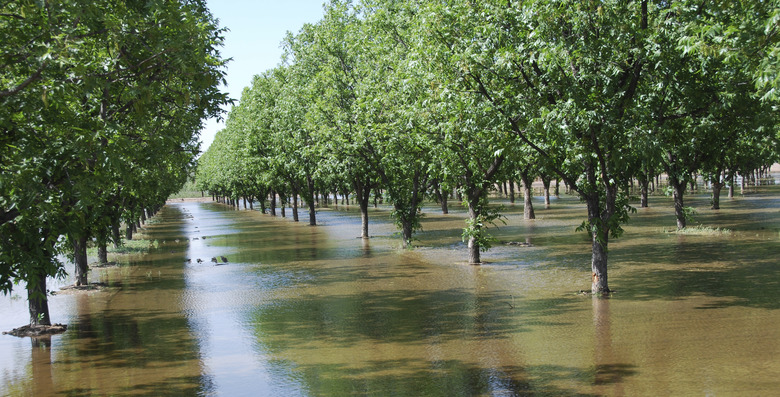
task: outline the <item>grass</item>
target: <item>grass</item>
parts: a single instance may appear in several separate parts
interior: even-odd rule
[[[680,230],[676,229],[664,229],[665,233],[684,235],[707,236],[712,236],[729,235],[733,233],[730,229],[720,228],[713,228],[708,226],[700,225],[689,227]]]
[[[153,247],[157,248],[157,242],[138,238],[131,240],[123,240],[123,244],[117,248],[114,248],[112,244],[109,244],[107,248],[107,253],[117,255],[140,254],[146,253]],[[88,256],[97,256],[97,247],[91,247],[87,249]]]
[[[117,248],[112,247],[114,246],[109,246],[107,250],[109,254],[136,254],[145,253],[149,251],[157,243],[148,240],[138,239],[132,240],[123,240],[123,244]]]

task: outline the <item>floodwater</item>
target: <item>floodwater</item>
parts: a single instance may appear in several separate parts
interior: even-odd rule
[[[499,244],[484,255],[484,266],[468,266],[460,233],[465,212],[455,204],[450,215],[442,215],[430,204],[414,250],[402,250],[385,208],[371,212],[371,240],[360,240],[360,216],[355,207],[333,206],[318,210],[319,227],[309,227],[304,212],[300,222],[210,203],[170,203],[146,229],[147,238],[155,240],[157,248],[147,255],[122,258],[126,266],[92,270],[91,279],[110,284],[108,291],[51,296],[53,322],[68,323],[69,330],[46,341],[0,335],[0,395],[21,396],[63,395],[236,395],[295,396],[394,395],[432,396],[595,395],[775,395],[780,392],[780,177],[776,174],[775,185],[753,188],[745,197],[723,198],[721,211],[709,211],[706,191],[688,198],[687,204],[698,208],[697,222],[730,229],[732,234],[702,236],[665,233],[676,225],[669,197],[653,196],[650,208],[637,211],[622,237],[610,245],[610,286],[617,291],[611,298],[598,298],[575,293],[590,288],[588,236],[574,231],[586,212],[576,198],[563,196],[545,210],[539,198],[535,199],[537,220],[523,221],[521,201],[514,206],[505,201],[506,224],[493,232],[500,241],[530,242],[533,247]],[[28,321],[22,289],[0,299],[0,329],[9,330]],[[229,263],[217,266],[209,259],[225,255]],[[52,289],[69,281],[52,281]]]

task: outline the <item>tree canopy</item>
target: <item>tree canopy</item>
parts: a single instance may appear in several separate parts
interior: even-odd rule
[[[222,43],[222,31],[201,0],[112,1],[6,1],[0,8],[0,56],[3,60],[0,70],[0,217],[0,291],[9,292],[14,283],[26,282],[31,304],[31,323],[49,324],[49,316],[45,301],[45,277],[63,275],[64,269],[54,256],[61,251],[75,253],[77,283],[86,283],[85,242],[95,236],[104,243],[111,237],[111,228],[123,220],[130,224],[159,206],[183,184],[199,151],[198,134],[204,119],[218,116],[228,98],[217,88],[224,80],[224,64],[218,50]]]
[[[261,191],[306,192],[305,201],[312,203],[312,190],[330,193],[349,186],[366,208],[369,192],[381,190],[390,203],[406,246],[420,225],[420,204],[426,194],[442,198],[442,187],[456,188],[470,214],[462,237],[468,242],[470,263],[480,263],[479,252],[491,244],[487,227],[501,216],[488,202],[489,193],[503,180],[520,178],[528,186],[538,175],[548,184],[552,178],[563,182],[588,205],[581,228],[591,234],[593,292],[609,292],[607,272],[609,239],[618,237],[632,212],[630,186],[639,180],[646,205],[647,184],[662,171],[673,185],[678,227],[684,227],[688,209],[682,204],[686,185],[697,174],[704,174],[719,187],[736,174],[745,175],[778,160],[777,96],[778,8],[776,2],[619,1],[425,1],[363,0],[329,2],[323,20],[305,26],[286,40],[287,56],[276,70],[261,75],[230,114],[227,132],[217,138],[247,143],[251,162],[264,165]],[[247,179],[234,173],[215,180],[210,170],[226,156],[226,143],[216,143],[202,159],[199,180],[204,188],[216,192],[232,178]],[[364,212],[364,238],[368,231]]]

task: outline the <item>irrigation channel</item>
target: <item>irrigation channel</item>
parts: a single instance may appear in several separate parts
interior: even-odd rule
[[[484,255],[485,265],[469,266],[460,234],[465,212],[456,204],[449,215],[441,215],[435,203],[427,206],[415,250],[402,250],[387,208],[371,210],[371,240],[360,240],[360,215],[355,206],[333,205],[318,210],[319,227],[214,203],[170,202],[143,233],[154,245],[148,254],[121,257],[122,266],[92,270],[91,279],[110,285],[102,291],[52,295],[50,303],[53,321],[70,325],[66,333],[41,340],[0,335],[0,395],[255,395],[280,396],[411,395],[447,396],[576,395],[771,395],[780,391],[780,173],[774,173],[769,185],[750,188],[743,197],[721,199],[722,210],[710,211],[708,193],[702,189],[687,198],[686,204],[697,208],[696,223],[728,229],[728,233],[686,236],[668,232],[676,225],[670,197],[652,196],[649,208],[634,213],[623,237],[610,243],[610,286],[618,292],[606,299],[576,293],[590,287],[588,235],[574,231],[586,212],[577,198],[563,195],[546,210],[539,198],[535,199],[537,220],[523,221],[521,204],[505,204],[506,224],[492,230],[500,243]],[[0,300],[0,330],[8,330],[28,322],[23,287]],[[72,280],[51,281],[52,291]]]

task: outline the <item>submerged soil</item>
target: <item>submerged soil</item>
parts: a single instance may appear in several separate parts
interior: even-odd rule
[[[610,287],[620,291],[605,298],[576,292],[590,287],[590,244],[587,234],[574,232],[586,214],[578,198],[562,195],[546,210],[537,196],[536,221],[524,221],[522,203],[513,205],[503,197],[492,202],[505,205],[506,225],[491,230],[499,243],[483,255],[484,266],[465,266],[466,248],[460,237],[467,211],[453,204],[449,215],[442,215],[435,204],[428,204],[414,251],[399,249],[400,242],[386,206],[371,210],[370,240],[360,240],[360,214],[355,206],[333,205],[318,208],[316,228],[286,219],[211,203],[173,200],[160,212],[159,221],[148,226],[145,237],[156,242],[148,254],[128,255],[126,266],[93,270],[92,281],[112,285],[111,292],[59,294],[49,300],[53,319],[68,325],[68,332],[52,336],[50,345],[42,348],[22,338],[0,337],[0,395],[273,395],[300,396],[387,395],[434,396],[469,395],[505,396],[520,395],[774,395],[780,388],[780,301],[776,298],[780,278],[780,175],[775,174],[771,185],[752,187],[735,200],[722,199],[722,210],[710,211],[708,192],[702,188],[686,198],[686,205],[697,207],[696,224],[730,230],[730,234],[682,235],[665,232],[676,224],[670,197],[651,196],[651,208],[637,209],[622,238],[610,241]],[[0,299],[0,329],[26,322],[26,301],[12,297]],[[230,266],[217,266],[207,258],[228,257]]]
[[[60,294],[70,294],[89,293],[103,291],[110,287],[108,283],[102,282],[91,282],[87,285],[68,285],[61,287],[59,292],[52,292],[53,295]],[[113,287],[118,287],[118,285],[114,285]]]
[[[54,324],[50,325],[28,325],[17,328],[7,332],[2,332],[3,335],[11,335],[19,337],[38,337],[48,335],[60,334],[67,330],[67,325],[63,324]]]

